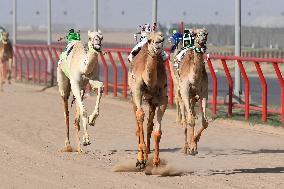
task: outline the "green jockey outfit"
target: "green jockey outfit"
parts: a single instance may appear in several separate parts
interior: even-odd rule
[[[70,79],[70,68],[67,61],[67,57],[72,50],[74,45],[76,42],[80,41],[80,34],[75,32],[74,29],[70,29],[66,37],[68,45],[67,43],[67,45],[63,52],[61,53],[58,64],[61,68],[65,75]]]
[[[174,60],[174,66],[178,71],[179,69],[179,63],[184,56],[186,52],[188,49],[192,49],[197,53],[205,53],[206,51],[206,47],[200,48],[199,48],[194,45],[195,41],[195,36],[191,34],[190,30],[186,29],[184,30],[183,43],[183,49],[182,47],[176,56]]]

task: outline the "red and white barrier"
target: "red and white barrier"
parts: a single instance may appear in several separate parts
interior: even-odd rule
[[[262,111],[262,121],[266,122],[268,112],[279,114],[281,114],[281,120],[284,124],[284,80],[277,64],[284,63],[284,59],[263,58],[241,57],[232,56],[210,55],[207,61],[210,74],[212,78],[212,102],[208,102],[212,104],[212,111],[213,115],[217,115],[217,104],[224,104],[224,102],[217,102],[217,97],[218,93],[217,88],[217,77],[214,71],[214,66],[211,60],[219,60],[223,67],[228,83],[228,92],[229,96],[228,103],[228,117],[232,116],[232,108],[243,108],[245,112],[245,120],[249,120],[250,110]],[[54,85],[55,73],[55,69],[59,56],[65,46],[58,45],[42,45],[20,44],[16,44],[14,47],[14,55],[15,59],[14,70],[14,79],[22,81],[24,75],[26,81],[30,81],[30,75],[33,83]],[[122,91],[123,98],[127,98],[127,66],[123,57],[124,54],[128,55],[132,49],[126,48],[104,48],[103,50],[104,54],[100,53],[100,66],[103,66],[104,95],[108,95],[109,91],[109,88],[112,88],[113,96],[117,97],[118,90]],[[267,84],[260,65],[265,62],[273,64],[274,69],[280,84],[281,90],[281,110],[273,109],[267,109]],[[227,60],[232,60],[237,61],[243,78],[245,83],[245,105],[233,103],[232,99],[233,95],[233,81],[227,65]],[[262,89],[262,107],[251,106],[249,101],[250,89],[250,82],[243,65],[244,61],[249,64],[254,64],[260,80]],[[174,87],[169,65],[169,61],[166,61],[166,67],[168,72],[169,90],[169,105],[172,106],[174,97]],[[123,76],[122,81],[118,81],[118,64],[122,68]],[[113,72],[113,82],[109,83],[109,65]],[[50,73],[47,72],[47,64],[48,58],[50,61]],[[109,60],[110,64],[107,63],[106,58]],[[115,56],[117,57],[117,61],[113,58]],[[24,64],[25,68],[23,71],[23,65]],[[87,90],[91,90],[89,86]]]

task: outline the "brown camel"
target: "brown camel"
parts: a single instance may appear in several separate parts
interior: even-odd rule
[[[7,78],[9,85],[11,82],[11,78],[12,62],[13,52],[12,45],[9,39],[9,33],[7,32],[2,32],[1,36],[0,37],[0,91],[3,91],[3,85],[5,82],[6,77]],[[6,63],[6,61],[8,61],[8,69],[7,66],[5,65]]]
[[[163,43],[163,37],[161,32],[156,33],[150,33],[148,40],[148,43],[145,44],[134,58],[132,62],[132,68],[133,69],[129,70],[128,79],[129,86],[132,94],[133,109],[135,114],[136,120],[136,134],[138,146],[138,154],[136,166],[141,169],[145,167],[147,159],[147,155],[150,151],[150,140],[154,125],[153,120],[155,116],[155,112],[157,108],[157,121],[154,132],[155,148],[153,164],[157,167],[160,163],[159,154],[159,144],[161,137],[162,133],[161,126],[161,121],[167,106],[168,100],[166,86],[167,88],[167,80],[166,71],[164,63],[162,59]],[[144,133],[143,128],[144,116],[145,114],[142,108],[142,98],[148,102],[149,108],[149,115],[147,127],[147,148],[144,139]]]
[[[208,128],[208,122],[206,114],[207,101],[208,97],[208,78],[204,63],[204,50],[200,50],[206,48],[206,43],[208,34],[207,30],[203,28],[194,30],[195,35],[195,46],[187,51],[185,55],[179,64],[179,70],[176,70],[173,66],[173,61],[171,61],[171,71],[174,76],[174,80],[176,88],[175,92],[178,112],[177,120],[184,126],[185,130],[185,145],[184,150],[185,154],[190,154],[195,155],[197,152],[197,144],[204,129]],[[198,131],[196,136],[194,131],[196,115],[194,108],[195,104],[200,98],[202,102],[202,128]],[[189,142],[188,137],[189,133],[187,128],[189,124],[191,127],[191,138]],[[173,60],[174,58],[170,59]]]
[[[88,31],[88,35],[89,39],[87,51],[84,49],[84,45],[81,41],[74,42],[74,46],[70,52],[67,56],[67,60],[60,63],[57,69],[57,78],[59,87],[59,91],[64,102],[64,114],[66,126],[66,135],[65,146],[67,151],[72,150],[70,146],[69,133],[69,121],[68,100],[71,90],[76,100],[76,114],[75,125],[76,129],[77,149],[78,152],[82,152],[79,133],[80,129],[80,115],[82,118],[84,131],[83,140],[83,145],[89,145],[90,143],[89,136],[87,132],[87,124],[93,126],[99,114],[99,105],[102,91],[103,87],[103,83],[97,80],[97,73],[98,56],[100,52],[101,46],[101,42],[103,38],[102,34],[99,32],[92,32]],[[83,103],[83,96],[85,92],[86,86],[89,82],[93,90],[96,88],[98,89],[98,94],[96,102],[95,108],[92,114],[88,118],[86,109]]]

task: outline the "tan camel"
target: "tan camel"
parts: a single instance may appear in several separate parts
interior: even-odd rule
[[[208,78],[204,63],[204,51],[200,49],[205,48],[208,34],[207,30],[203,28],[194,30],[195,35],[195,46],[187,51],[185,55],[179,64],[179,70],[176,70],[173,66],[173,62],[174,56],[171,60],[171,72],[174,77],[175,87],[176,88],[175,92],[178,111],[177,120],[184,126],[185,130],[185,145],[184,150],[185,154],[190,154],[195,155],[197,152],[197,144],[204,129],[208,128],[208,122],[206,114],[207,101],[208,97]],[[202,104],[202,128],[198,131],[196,136],[194,131],[196,114],[194,110],[195,103],[201,98]],[[188,138],[188,125],[192,126],[191,127],[191,138],[189,142]]]
[[[153,120],[155,116],[156,109],[157,107],[157,122],[155,128],[154,134],[155,144],[155,150],[153,163],[156,167],[160,164],[159,153],[159,144],[161,137],[162,133],[161,126],[161,121],[167,106],[168,101],[167,92],[167,80],[166,71],[164,63],[162,59],[163,45],[163,37],[161,31],[156,33],[150,33],[149,35],[148,42],[143,46],[139,52],[134,58],[132,63],[132,68],[128,74],[128,81],[129,85],[132,95],[133,109],[135,114],[136,120],[136,134],[138,146],[138,154],[136,166],[141,169],[145,167],[147,159],[147,155],[150,151],[150,140],[154,125]],[[142,108],[142,98],[148,102],[149,108],[149,115],[147,127],[147,148],[144,139],[144,133],[143,128],[144,116],[145,114]]]
[[[171,75],[173,80],[174,86],[175,97],[175,101],[177,112],[176,122],[179,124],[183,125],[184,122],[185,124],[185,116],[184,118],[185,113],[180,113],[183,112],[184,112],[184,106],[180,104],[183,104],[180,94],[179,83],[179,75],[178,70],[175,69],[174,64],[174,60],[179,51],[181,50],[182,46],[182,42],[180,42],[175,50],[170,56],[170,67]]]
[[[11,76],[12,64],[13,52],[12,45],[9,39],[9,33],[7,32],[2,32],[1,36],[0,37],[1,41],[0,39],[0,91],[3,91],[3,84],[5,83],[5,79],[7,79],[9,84],[11,83]],[[8,62],[8,67],[7,69],[6,62],[7,60]]]
[[[87,125],[93,126],[99,114],[99,105],[103,88],[103,83],[97,80],[97,73],[98,56],[100,52],[101,46],[101,42],[103,38],[102,34],[99,32],[92,32],[88,31],[88,35],[89,39],[87,52],[85,51],[83,43],[79,41],[75,42],[73,47],[68,56],[67,54],[67,61],[64,63],[60,63],[57,69],[57,78],[59,87],[59,91],[64,102],[64,114],[66,126],[66,134],[65,147],[69,150],[71,149],[70,145],[69,136],[69,121],[68,100],[71,90],[76,100],[76,114],[75,125],[76,129],[77,149],[78,152],[83,152],[81,146],[79,133],[80,129],[80,116],[82,117],[84,133],[83,138],[83,145],[89,145],[90,143],[89,136],[87,132]],[[89,82],[93,90],[96,88],[98,89],[98,95],[96,101],[95,108],[92,114],[88,118],[86,109],[83,103],[83,97],[86,87]]]

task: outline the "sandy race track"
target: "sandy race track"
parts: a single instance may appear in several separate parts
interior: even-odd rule
[[[63,116],[63,108],[61,100],[56,88],[48,89],[44,92],[40,92],[41,87],[14,83],[3,87],[5,92],[0,94],[0,188],[113,188],[205,188],[284,188],[284,129],[267,126],[251,125],[244,122],[221,120],[215,120],[204,133],[199,144],[199,153],[195,156],[184,156],[181,150],[183,143],[183,130],[175,125],[175,110],[167,110],[162,123],[163,134],[161,141],[161,158],[167,162],[165,166],[157,170],[148,168],[148,172],[159,175],[147,175],[143,172],[132,172],[136,161],[136,146],[134,116],[130,103],[121,99],[116,99],[109,97],[103,97],[100,116],[95,127],[88,128],[92,144],[84,148],[87,154],[67,153],[61,152],[65,138],[65,128]],[[74,106],[71,111],[71,144],[75,147],[75,136],[73,124],[74,120]],[[89,109],[94,107],[95,97],[89,97],[86,102]],[[122,165],[128,172],[114,172],[113,169]],[[166,175],[178,174],[180,176],[166,176]]]

